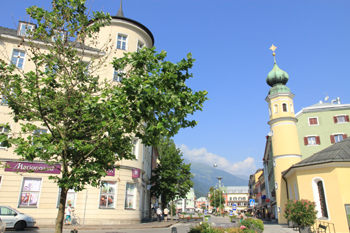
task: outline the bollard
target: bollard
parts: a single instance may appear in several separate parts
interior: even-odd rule
[[[172,227],[171,233],[177,233],[177,228],[176,227]]]

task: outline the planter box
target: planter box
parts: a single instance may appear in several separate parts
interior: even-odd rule
[[[195,222],[195,219],[194,218],[190,218],[189,220],[188,218],[188,222]]]
[[[232,218],[231,221],[233,223],[239,222],[239,219],[235,218]]]
[[[185,222],[183,223],[188,222],[188,219],[187,218],[183,218],[185,219],[180,219],[180,222]]]
[[[210,216],[208,217],[204,217],[204,222],[211,222],[211,217]]]
[[[307,233],[312,232],[310,230],[310,226],[300,226],[299,229],[299,233]]]

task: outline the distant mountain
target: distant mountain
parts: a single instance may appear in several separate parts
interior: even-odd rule
[[[195,194],[197,198],[204,196],[209,192],[209,188],[218,184],[218,180],[215,178],[220,176],[223,177],[221,184],[224,186],[248,186],[248,177],[243,176],[245,175],[236,176],[224,171],[202,163],[196,162],[191,161],[187,159],[183,160],[186,164],[191,163],[191,172],[194,177],[192,180],[194,182],[194,186]]]

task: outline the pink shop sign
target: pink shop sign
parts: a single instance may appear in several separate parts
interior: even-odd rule
[[[6,162],[5,171],[10,172],[28,172],[41,173],[60,174],[61,165],[58,164],[54,165],[48,165],[44,163],[36,163],[18,162]]]
[[[115,176],[115,168],[105,171],[107,172],[107,176]]]

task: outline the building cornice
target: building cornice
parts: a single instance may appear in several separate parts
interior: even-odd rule
[[[269,121],[268,124],[271,126],[276,123],[283,121],[291,121],[295,123],[298,121],[295,117],[280,117]]]
[[[267,96],[265,99],[265,101],[269,102],[273,99],[277,97],[281,97],[281,96],[285,97],[289,97],[289,98],[293,99],[295,95],[293,93],[287,92],[278,92]]]
[[[0,37],[9,39],[16,40],[22,42],[22,41],[27,42],[33,42],[35,44],[39,45],[50,46],[49,44],[42,42],[44,41],[33,40],[29,40],[25,38],[19,37],[14,36],[5,34],[0,34]],[[96,55],[103,56],[106,54],[103,52],[90,50],[88,49],[75,48],[76,49],[81,53],[92,55]]]

